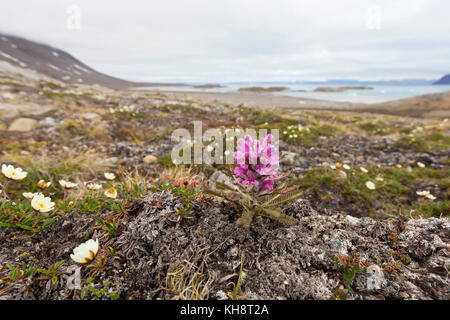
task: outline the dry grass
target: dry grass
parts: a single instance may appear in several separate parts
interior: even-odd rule
[[[204,247],[202,248],[193,244],[185,250],[185,254],[186,258],[170,265],[169,269],[166,275],[166,284],[160,288],[173,294],[172,299],[191,300],[203,300],[208,299],[211,291],[211,287],[215,280],[217,275],[213,272],[209,271],[207,263],[210,255],[217,251],[220,248],[230,239],[235,236],[235,231],[233,233],[213,249],[209,247]]]
[[[142,186],[146,187],[149,182],[149,176],[145,175],[144,175],[136,168],[132,171],[127,171],[120,169],[118,173],[121,182],[126,190],[133,190],[133,189],[135,185]]]
[[[186,251],[186,257],[184,260],[171,264],[166,276],[166,284],[163,289],[173,294],[172,299],[179,300],[203,300],[208,299],[211,287],[215,280],[215,273],[207,270],[207,258],[210,253],[207,248],[201,249],[197,248],[191,253],[187,252],[191,249],[189,247]]]
[[[46,176],[58,175],[62,179],[77,176],[80,178],[89,175],[95,175],[103,171],[108,167],[105,155],[92,150],[84,153],[64,152],[54,155],[50,155],[44,150],[34,155],[27,152],[14,153],[10,152],[4,152],[0,159],[1,163],[14,163],[19,165],[27,171],[37,171]]]

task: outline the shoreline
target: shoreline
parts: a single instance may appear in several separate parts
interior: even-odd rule
[[[282,108],[287,107],[340,109],[351,109],[358,105],[362,105],[367,106],[364,104],[357,104],[353,103],[305,98],[301,98],[284,95],[248,91],[230,92],[210,92],[188,91],[153,90],[152,90],[147,90],[150,92],[156,92],[164,95],[170,99],[193,99],[200,100],[203,102],[220,102],[224,104],[234,105],[234,106],[243,104],[249,106],[267,108]]]
[[[345,102],[296,97],[279,94],[274,94],[263,92],[252,92],[248,91],[230,92],[210,92],[188,91],[148,90],[147,92],[157,93],[165,95],[169,100],[172,99],[196,100],[202,103],[219,103],[236,106],[241,105],[268,109],[273,108],[286,108],[300,110],[335,111],[386,114],[404,116],[435,118],[450,118],[450,90],[440,93],[430,94],[417,96],[410,98],[394,100],[386,102],[372,104]]]

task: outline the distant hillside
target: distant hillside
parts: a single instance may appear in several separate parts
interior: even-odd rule
[[[397,115],[416,117],[450,117],[450,91],[445,91],[447,92],[423,95],[410,98],[392,101],[376,104],[365,106],[358,108],[359,111],[364,111]]]
[[[14,36],[6,35],[0,33],[0,61],[2,60],[14,64],[23,68],[27,68],[67,83],[82,83],[91,85],[96,84],[115,89],[123,89],[133,87],[140,87],[160,85],[174,85],[172,84],[140,83],[125,80],[109,76],[102,73],[98,72],[75,58],[65,51],[53,48],[47,45],[38,43]]]
[[[448,74],[444,76],[439,80],[433,83],[433,84],[438,85],[450,85],[450,74]]]

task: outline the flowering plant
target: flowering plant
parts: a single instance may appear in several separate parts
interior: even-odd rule
[[[278,156],[274,151],[274,147],[269,143],[272,137],[270,134],[264,140],[262,144],[257,140],[255,141],[248,135],[243,139],[238,140],[237,149],[235,153],[235,161],[237,166],[234,170],[234,174],[237,176],[236,183],[241,183],[246,187],[253,185],[257,190],[259,192],[273,189],[274,180],[278,175],[276,171],[278,164]]]
[[[216,181],[214,190],[205,188],[204,192],[238,204],[243,207],[243,213],[236,223],[240,227],[249,227],[255,215],[265,216],[286,225],[292,225],[297,223],[296,219],[283,213],[278,206],[297,199],[302,195],[295,186],[289,186],[288,182],[281,183],[275,188],[275,182],[287,176],[279,176],[277,172],[279,159],[278,155],[273,145],[271,143],[272,135],[269,134],[262,142],[253,139],[248,135],[237,141],[237,150],[234,155],[235,159],[234,170],[231,170],[227,167],[220,168],[222,172],[226,174],[234,183],[225,183]]]

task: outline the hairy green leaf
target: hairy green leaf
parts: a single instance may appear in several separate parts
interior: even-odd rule
[[[261,211],[261,215],[268,217],[282,224],[287,225],[295,225],[298,221],[294,218],[283,213],[281,210],[277,209],[260,207]]]
[[[289,193],[284,195],[280,195],[273,199],[262,204],[263,207],[272,207],[279,206],[286,203],[293,201],[299,198],[303,195],[303,192],[300,192],[296,193]]]

